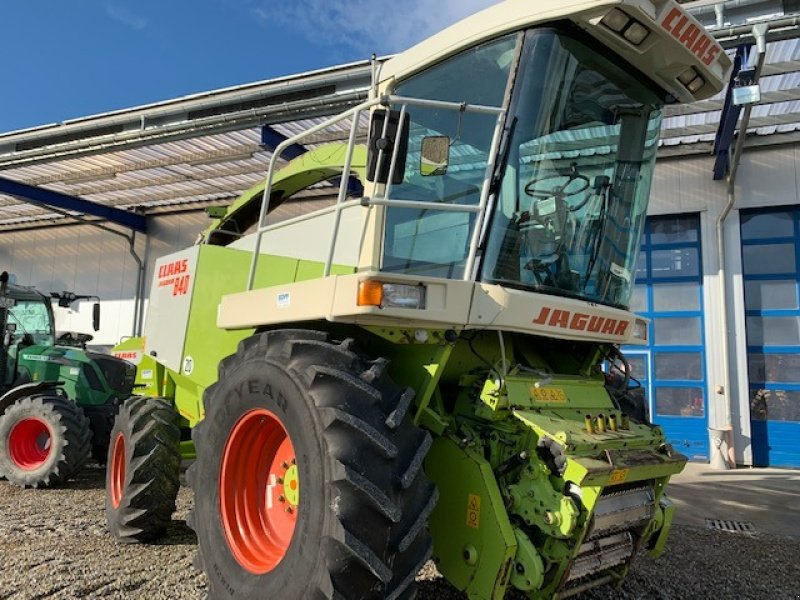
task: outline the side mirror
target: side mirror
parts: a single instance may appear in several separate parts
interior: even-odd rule
[[[400,111],[377,109],[371,115],[369,134],[367,166],[367,181],[387,184],[393,155],[396,145],[398,150],[397,161],[392,178],[392,184],[398,184],[403,182],[408,151],[409,129],[409,116],[407,112],[400,124]]]
[[[100,303],[96,301],[93,305],[93,329],[96,333],[100,327]]]
[[[450,138],[447,136],[429,136],[422,139],[420,162],[420,175],[425,176],[434,176],[445,175],[449,166],[450,150]]]

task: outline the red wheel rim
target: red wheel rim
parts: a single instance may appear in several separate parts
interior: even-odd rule
[[[8,439],[8,449],[10,457],[16,466],[24,470],[35,470],[45,463],[51,452],[52,433],[47,423],[41,419],[29,417],[21,420],[12,427]]]
[[[115,439],[110,464],[110,497],[113,508],[119,508],[121,501],[125,482],[126,468],[126,452],[125,439],[123,434],[119,433]]]
[[[248,412],[237,421],[228,437],[222,458],[219,488],[221,518],[227,543],[238,563],[250,573],[260,575],[272,571],[282,560],[290,546],[298,516],[300,484],[294,448],[286,430],[279,419],[270,410],[256,409]]]

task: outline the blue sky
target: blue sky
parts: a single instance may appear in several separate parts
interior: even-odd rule
[[[0,72],[0,133],[186,95],[367,58],[373,52],[384,54],[399,51],[460,18],[492,4],[494,0],[399,0],[390,3],[371,0],[21,0],[0,2],[0,28],[3,44]]]

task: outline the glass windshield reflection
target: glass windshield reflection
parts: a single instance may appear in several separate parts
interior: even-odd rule
[[[499,197],[494,214],[483,270],[484,280],[620,306],[627,305],[631,294],[641,232],[644,222],[661,118],[661,101],[649,87],[570,35],[548,30],[535,30],[528,34],[512,103],[512,133]]]

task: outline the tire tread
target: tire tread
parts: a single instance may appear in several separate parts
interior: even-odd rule
[[[252,360],[264,361],[282,370],[297,384],[320,417],[324,445],[335,465],[328,485],[346,495],[348,500],[331,509],[332,518],[339,521],[334,534],[321,541],[329,576],[316,583],[308,593],[313,598],[341,598],[345,600],[413,597],[416,586],[414,576],[430,557],[431,541],[426,524],[437,498],[435,486],[424,475],[421,464],[431,444],[430,435],[414,426],[408,413],[415,394],[411,390],[397,386],[389,378],[386,358],[367,360],[356,350],[354,341],[332,342],[326,333],[304,330],[276,330],[253,335],[240,343],[237,353],[221,361],[219,371],[221,380]],[[226,401],[220,396],[225,387],[218,383],[207,388],[204,398],[206,416],[213,419],[215,408]],[[204,450],[206,430],[202,421],[191,432],[199,457]],[[199,494],[197,461],[187,472],[187,481]],[[225,597],[226,590],[209,577],[210,598]],[[198,535],[200,543],[194,564],[204,566],[202,535]],[[186,521],[194,529],[197,525],[193,512]]]
[[[180,430],[176,424],[176,414],[170,403],[161,398],[131,397],[121,407],[112,432],[107,466],[106,515],[108,528],[119,543],[141,543],[154,541],[163,535],[176,508],[176,498],[180,485],[179,474],[181,457],[179,448]],[[121,433],[125,437],[126,449],[126,472],[122,496],[119,507],[114,508],[111,502],[108,483],[113,463],[111,455],[117,435]]]

